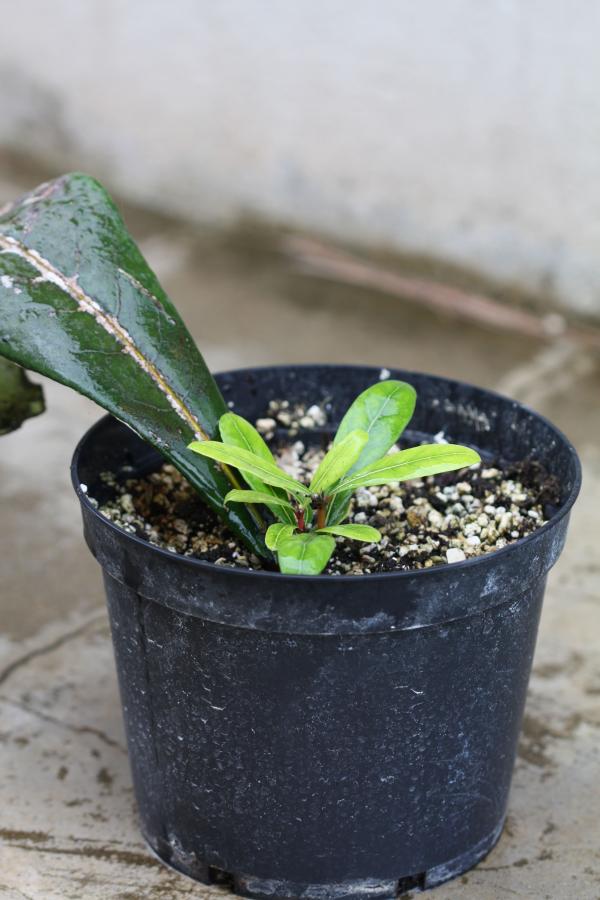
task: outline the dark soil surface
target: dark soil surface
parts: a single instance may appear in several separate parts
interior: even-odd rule
[[[337,547],[325,572],[332,575],[358,574],[415,569],[455,562],[493,551],[532,533],[553,515],[560,503],[559,485],[535,460],[514,463],[482,463],[472,468],[419,480],[357,490],[347,521],[372,525],[379,529],[383,539],[376,545],[336,538]],[[103,480],[114,490],[114,497],[100,506],[100,512],[120,527],[172,552],[197,557],[216,564],[259,569],[265,567],[226,528],[173,466],[167,464],[146,477],[118,481],[112,473],[104,473]],[[285,424],[287,441],[272,449],[280,465],[296,478],[309,481],[325,450],[308,444],[309,435],[300,432],[307,444],[298,439],[297,423],[304,412],[295,410],[290,428],[288,408],[277,415],[278,423],[272,418],[261,419],[256,424],[271,443],[280,441],[280,424]],[[324,424],[314,406],[310,410],[316,427]],[[305,414],[302,429],[310,426]]]

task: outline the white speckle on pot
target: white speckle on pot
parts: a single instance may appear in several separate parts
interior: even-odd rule
[[[82,483],[80,483],[80,489],[82,493],[87,494],[88,488],[86,484]]]
[[[389,379],[391,374],[390,370],[386,368],[382,368],[379,375],[379,380],[382,381]]]

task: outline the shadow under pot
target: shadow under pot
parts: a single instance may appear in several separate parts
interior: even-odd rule
[[[554,426],[522,405],[483,389],[433,376],[395,370],[390,376],[413,383],[419,398],[409,434],[416,442],[443,430],[450,440],[478,447],[483,457],[514,461],[535,457],[558,479],[563,491],[560,507],[542,528],[496,552],[451,565],[374,575],[305,577],[222,567],[160,549],[116,527],[96,510],[79,486],[98,497],[101,472],[130,466],[129,473],[145,474],[159,466],[161,457],[123,425],[106,416],[87,433],[76,450],[71,472],[81,502],[86,541],[103,569],[132,770],[143,835],[154,852],[167,864],[201,882],[223,884],[242,896],[265,898],[392,898],[409,889],[434,887],[474,866],[498,840],[503,824],[547,573],[562,551],[570,510],[580,486],[580,470],[575,450]],[[379,369],[347,366],[288,366],[227,372],[216,377],[224,394],[249,421],[262,416],[271,398],[310,404],[328,399],[332,430],[356,395],[379,379]]]

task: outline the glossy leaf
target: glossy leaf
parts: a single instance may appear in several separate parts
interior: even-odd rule
[[[243,472],[260,478],[264,483],[279,487],[295,495],[309,495],[309,489],[293,479],[275,465],[251,452],[237,447],[233,447],[217,441],[196,441],[189,444],[189,449],[196,453],[225,464],[233,466]]]
[[[349,514],[352,491],[344,491],[346,492],[335,493],[331,496],[327,512],[327,525],[335,525],[345,520]]]
[[[273,551],[276,551],[279,542],[287,537],[293,535],[295,528],[294,526],[289,524],[276,523],[269,526],[265,536],[265,542],[268,548]]]
[[[340,443],[351,430],[362,429],[368,433],[369,439],[360,456],[350,471],[357,471],[384,456],[396,442],[413,415],[416,401],[416,391],[410,384],[395,380],[388,380],[374,384],[361,393],[351,405],[341,421],[334,440],[334,444]],[[331,503],[328,512],[328,524],[334,524],[346,518],[351,494],[336,494]]]
[[[267,554],[259,526],[245,506],[226,507],[223,499],[237,477],[186,450],[190,441],[214,436],[227,407],[190,334],[127,231],[113,201],[97,181],[77,172],[44,184],[0,212],[0,355],[67,385],[84,394],[124,422],[172,462],[225,521],[256,553]]]
[[[388,455],[361,470],[350,475],[339,484],[336,490],[340,492],[356,490],[358,487],[378,485],[394,481],[401,481],[424,477],[469,466],[480,461],[479,454],[474,450],[460,445],[446,444],[430,444],[412,448]]]
[[[319,465],[311,481],[310,488],[311,493],[325,493],[350,470],[360,455],[368,440],[367,432],[359,430],[350,432],[345,438],[330,449]]]
[[[381,534],[376,528],[367,525],[353,524],[330,526],[319,529],[317,533],[325,533],[345,537],[354,540],[363,541],[369,543],[378,542],[381,538]]]
[[[285,537],[277,543],[277,553],[280,570],[285,574],[302,575],[319,575],[326,566],[335,548],[335,540],[330,535],[313,532],[304,532]]]
[[[275,497],[270,492],[254,490],[234,489],[227,494],[225,498],[225,503],[236,502],[241,502],[249,504],[257,503],[276,506],[282,506],[294,510],[292,505],[286,498]]]
[[[413,415],[416,401],[416,390],[410,385],[402,381],[386,380],[375,384],[363,391],[352,404],[344,416],[339,426],[333,444],[338,444],[352,431],[358,429],[366,431],[369,439],[353,469],[357,470],[381,458],[395,444]]]
[[[5,359],[0,356],[0,435],[16,430],[27,419],[38,415],[44,411],[44,400],[41,386],[30,382],[24,369]]]
[[[219,428],[223,442],[229,445],[247,450],[275,465],[275,461],[269,447],[253,425],[241,416],[228,411],[219,419]],[[280,499],[286,500],[285,492],[266,483],[256,476],[246,471],[244,479],[252,490],[269,494]],[[292,511],[287,509],[279,503],[266,503],[272,513],[283,521],[295,525],[295,518]],[[265,503],[267,501],[262,500],[257,502]]]
[[[269,462],[276,465],[273,455],[263,438],[252,424],[242,417],[232,412],[227,412],[219,419],[219,428],[222,440],[226,444],[244,449]]]

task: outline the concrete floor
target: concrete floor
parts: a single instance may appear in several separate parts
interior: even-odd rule
[[[583,493],[574,513],[567,547],[549,582],[506,829],[497,847],[475,870],[431,893],[442,900],[495,900],[503,897],[600,899],[600,618],[598,534],[600,495],[600,377],[597,360],[566,344],[540,345],[459,325],[384,297],[310,280],[294,272],[262,242],[227,241],[132,211],[128,220],[143,249],[189,323],[212,368],[285,361],[348,361],[420,369],[463,378],[513,394],[551,417],[571,437],[581,453],[585,470]],[[99,570],[82,542],[78,508],[66,475],[71,452],[82,431],[99,415],[95,406],[64,388],[46,384],[49,412],[0,442],[1,635],[0,640],[0,897],[4,900],[63,900],[92,898],[217,898],[223,891],[203,888],[161,866],[149,855],[138,833]],[[9,173],[0,184],[0,203],[36,181]]]

